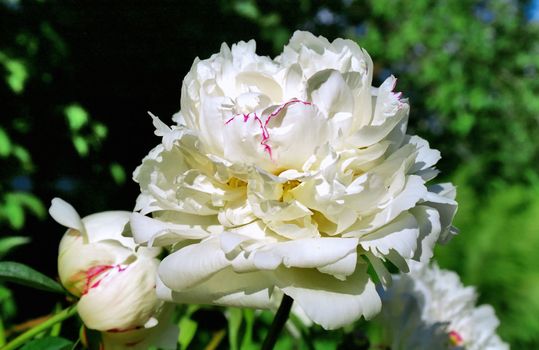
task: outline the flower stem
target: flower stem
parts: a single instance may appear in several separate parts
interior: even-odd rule
[[[0,317],[0,347],[4,345],[6,340],[5,333],[4,325],[2,320]]]
[[[219,331],[214,333],[214,334],[210,342],[206,347],[205,350],[215,350],[220,344],[226,334],[226,332],[225,330],[221,330]]]
[[[270,350],[274,348],[276,341],[277,343],[278,336],[287,320],[290,312],[293,301],[291,297],[285,294],[282,299],[281,303],[268,333],[264,341],[262,346],[262,350]]]
[[[6,346],[0,350],[11,350],[15,349],[23,344],[27,341],[31,339],[38,334],[58,323],[63,321],[68,318],[72,316],[76,313],[77,309],[76,304],[61,311],[49,318],[45,321],[28,330],[9,342]]]

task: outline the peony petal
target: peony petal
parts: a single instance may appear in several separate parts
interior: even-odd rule
[[[79,231],[68,231],[63,237],[60,243],[58,261],[58,273],[63,286],[70,291],[73,295],[80,296],[83,292],[87,283],[87,272],[90,268],[98,266],[112,266],[125,263],[129,259],[133,258],[133,251],[113,240],[106,240],[90,244],[84,243]]]
[[[86,231],[79,215],[75,209],[70,204],[59,198],[53,198],[49,209],[49,213],[54,220],[60,224],[66,227],[74,229],[82,233],[86,237]]]
[[[229,229],[228,231],[233,232],[258,240],[263,240],[267,239],[267,232],[266,225],[260,220],[253,221],[255,222]]]
[[[232,162],[246,164],[255,164],[264,169],[273,169],[272,156],[271,149],[265,145],[267,134],[263,117],[253,113],[245,115],[237,115],[231,114],[224,123],[223,130],[224,137],[227,141],[224,145],[224,155],[226,159]]]
[[[306,161],[315,153],[316,149],[328,141],[330,131],[328,124],[327,117],[322,114],[316,105],[302,101],[290,101],[281,107],[281,111],[278,109],[273,110],[266,121],[267,125],[268,138],[265,144],[270,147],[268,151],[271,155],[276,167],[281,170],[290,169],[300,170]]]
[[[164,258],[159,267],[159,275],[164,284],[173,290],[183,290],[195,286],[231,264],[220,247],[219,237],[215,236],[207,239],[199,243],[186,246]]]
[[[296,270],[282,269],[278,271],[279,286],[283,292],[293,298],[313,321],[328,330],[340,328],[357,320],[362,316],[369,319],[379,312],[381,307],[381,302],[374,284],[369,278],[366,272],[368,264],[362,263],[356,267],[356,272],[345,281],[339,281],[327,275],[311,270]]]
[[[360,238],[359,243],[364,250],[371,251],[376,257],[381,257],[389,255],[391,250],[395,251],[401,256],[405,258],[411,258],[416,250],[416,244],[419,233],[417,222],[414,216],[408,213],[402,213],[394,221],[378,230],[368,234]]]
[[[381,259],[377,257],[373,254],[368,251],[364,254],[372,265],[384,289],[389,286],[390,286],[392,279],[391,275]]]
[[[438,241],[441,231],[440,216],[437,210],[423,205],[419,205],[409,211],[415,216],[415,217],[419,225],[419,233],[417,243],[417,247],[413,259],[427,264],[433,255],[434,244]]]
[[[161,307],[156,316],[158,321],[157,325],[151,328],[139,328],[128,330],[116,330],[108,332],[102,332],[101,336],[104,349],[111,350],[122,350],[127,348],[130,350],[146,350],[150,348],[156,347],[163,350],[176,350],[179,331],[178,325],[174,324],[172,319],[174,308],[173,304],[166,304]]]
[[[371,146],[378,142],[381,142],[401,121],[407,117],[409,108],[408,105],[403,105],[393,116],[387,117],[382,125],[370,125],[361,127],[358,131],[351,135],[347,140],[348,143],[358,148]]]
[[[193,215],[179,212],[175,212],[173,217],[174,221],[166,216],[160,216],[163,220],[159,220],[150,218],[135,212],[130,217],[130,224],[135,242],[141,244],[147,244],[150,246],[163,246],[187,239],[202,239],[207,237],[213,232],[222,230],[217,221],[214,217]]]
[[[456,213],[458,206],[457,202],[454,200],[456,192],[455,187],[449,183],[445,183],[428,187],[429,192],[425,198],[425,203],[421,203],[437,209],[440,215],[440,222],[442,231],[439,238],[438,242],[444,244],[448,242],[454,235],[458,234],[458,230],[450,225]]]
[[[269,274],[262,273],[258,272],[254,273],[236,273],[231,268],[226,268],[216,273],[203,283],[191,288],[176,291],[169,288],[158,278],[156,291],[159,298],[176,303],[185,303],[216,304],[225,306],[246,307],[260,308],[265,309],[273,307],[275,301],[272,299],[279,296],[272,293],[274,283],[274,278]]]
[[[334,263],[350,254],[355,254],[357,246],[358,240],[354,238],[308,238],[270,244],[256,251],[253,258],[256,266],[261,269],[275,269],[281,264],[287,267],[315,268]]]
[[[364,234],[378,229],[389,222],[393,220],[402,213],[412,208],[423,198],[427,196],[427,192],[421,177],[414,175],[406,177],[404,189],[393,198],[388,201],[383,209],[377,212],[373,216],[364,218],[347,229],[343,236],[346,237],[358,237]]]
[[[90,243],[106,240],[116,240],[126,247],[133,249],[135,246],[133,240],[128,237],[123,237],[122,234],[132,212],[122,211],[109,211],[107,212],[101,212],[86,216],[82,220],[83,224],[87,231]]]
[[[218,216],[218,220],[223,226],[227,227],[231,227],[243,225],[247,224],[256,220],[257,218],[254,214],[250,203],[242,198],[234,201],[229,201],[225,204],[223,209],[219,212]]]
[[[295,63],[290,65],[287,69],[283,71],[284,77],[282,78],[284,81],[284,93],[283,100],[289,100],[295,99],[306,100],[307,98],[305,88],[303,84],[303,72],[299,64]]]
[[[312,223],[310,216],[304,216],[303,218],[299,218],[294,220],[286,221],[271,221],[267,223],[267,227],[278,235],[292,240],[308,238],[319,237],[320,235],[316,225]]]
[[[307,91],[310,99],[324,115],[331,119],[337,112],[347,112],[350,116],[354,108],[354,102],[351,88],[348,86],[341,73],[335,70],[323,70],[310,77],[307,83]],[[337,136],[337,130],[334,130],[334,136]],[[346,132],[350,125],[344,129]]]
[[[82,295],[77,307],[79,315],[88,328],[104,331],[113,330],[125,330],[143,326],[152,315],[155,309],[156,297],[154,290],[155,284],[154,280],[158,262],[156,259],[140,259],[126,267],[115,266],[101,276],[99,282],[90,288],[87,293]]]
[[[342,281],[346,280],[346,277],[350,275],[355,271],[357,264],[357,254],[358,253],[354,252],[337,261],[317,268],[320,272],[331,275],[338,279]]]
[[[175,141],[181,137],[181,131],[178,129],[172,129],[164,123],[156,116],[150,112],[148,113],[152,119],[154,126],[156,130],[154,132],[156,136],[161,136],[163,145],[167,151],[171,150]]]
[[[441,159],[440,151],[433,149],[431,149],[428,142],[420,137],[416,136],[409,136],[405,139],[405,143],[411,144],[415,146],[417,150],[416,162],[410,170],[411,173],[415,173],[424,170],[433,166]]]
[[[151,240],[157,235],[164,232],[168,231],[166,224],[160,221],[149,218],[136,212],[134,212],[131,216],[129,221],[133,237],[136,243],[141,244],[147,243]]]
[[[244,242],[249,241],[254,241],[251,237],[239,234],[232,232],[225,232],[220,235],[220,239],[221,247],[226,254],[233,252],[238,246]]]

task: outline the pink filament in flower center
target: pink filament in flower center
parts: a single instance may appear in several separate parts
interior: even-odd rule
[[[282,104],[268,116],[264,122],[260,118],[255,112],[244,114],[238,114],[233,116],[224,123],[227,125],[231,122],[238,116],[243,116],[243,121],[247,122],[251,116],[252,116],[259,125],[262,135],[262,140],[260,143],[268,154],[273,161],[272,148],[268,143],[270,136],[268,130],[268,125],[271,120],[275,117],[279,115],[283,110],[287,108],[291,105],[296,103],[300,103],[304,105],[312,105],[311,102],[304,101],[297,99],[294,99]]]

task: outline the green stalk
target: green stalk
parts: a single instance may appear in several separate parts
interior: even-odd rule
[[[0,319],[0,347],[4,345],[6,341],[5,336],[5,331],[3,322],[1,318]]]
[[[226,334],[226,331],[224,330],[220,330],[214,334],[210,342],[206,347],[205,350],[215,350],[220,344],[222,340]]]
[[[59,322],[52,326],[50,333],[50,336],[52,336],[56,337],[60,335],[62,324],[63,323]],[[55,306],[54,310],[55,314],[61,311],[61,304],[59,303],[58,302]]]
[[[76,314],[77,310],[76,304],[65,309],[54,315],[45,321],[35,326],[28,330],[9,342],[6,346],[1,348],[0,350],[13,350],[17,348],[40,333],[46,330],[56,324],[63,321],[68,318]]]
[[[279,334],[284,326],[287,320],[292,306],[293,300],[291,297],[285,294],[282,300],[276,315],[271,326],[269,331],[262,345],[262,350],[272,350],[276,344]]]

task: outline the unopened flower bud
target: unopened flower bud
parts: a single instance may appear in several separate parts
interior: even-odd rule
[[[106,348],[120,348],[126,344],[133,346],[147,338],[147,334],[150,329],[157,328],[158,318],[163,319],[164,303],[156,298],[155,283],[159,261],[156,257],[161,249],[140,247],[138,250],[132,238],[122,236],[124,226],[129,220],[131,212],[115,211],[98,213],[81,218],[72,206],[60,199],[54,198],[49,212],[55,220],[68,228],[60,243],[58,262],[58,269],[61,282],[68,291],[79,298],[78,311],[83,322],[88,328],[102,331],[105,339],[113,345],[115,339],[120,339],[120,345]],[[112,336],[121,332],[122,336]]]

